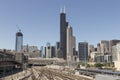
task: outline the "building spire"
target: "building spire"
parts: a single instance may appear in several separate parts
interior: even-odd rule
[[[60,8],[60,13],[66,13],[66,9],[65,6],[62,8]]]
[[[63,13],[66,13],[66,9],[64,5]]]

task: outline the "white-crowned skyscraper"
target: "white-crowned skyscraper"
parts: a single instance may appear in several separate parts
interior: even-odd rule
[[[70,61],[71,61],[73,55],[72,51],[73,53],[72,46],[72,28],[69,26],[67,29],[67,60]]]
[[[67,48],[67,61],[73,61],[73,56],[75,49],[75,37],[73,36],[72,27],[68,26],[67,29],[67,42],[66,46],[67,44],[66,50]]]
[[[16,34],[16,39],[15,48],[16,52],[20,52],[22,50],[23,42],[23,35],[20,29]]]

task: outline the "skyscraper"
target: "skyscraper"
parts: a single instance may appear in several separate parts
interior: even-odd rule
[[[88,60],[88,43],[86,42],[81,42],[78,44],[78,48],[79,58],[80,61],[84,61]]]
[[[62,53],[61,55],[60,53],[60,56],[57,57],[62,58],[66,59],[66,42],[67,30],[68,22],[66,22],[66,18],[65,9],[60,13],[60,49]]]
[[[23,35],[20,29],[19,32],[16,33],[16,39],[15,48],[16,52],[20,52],[22,50],[23,42]]]
[[[72,39],[73,39],[72,31],[72,27],[69,26],[67,29],[67,49],[66,47],[67,51],[67,61],[72,61],[73,59],[73,43]]]

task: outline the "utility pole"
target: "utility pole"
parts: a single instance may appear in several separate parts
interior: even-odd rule
[[[84,47],[84,51],[85,59],[85,68],[87,68],[87,58],[86,54],[87,56],[86,51],[86,40],[83,42],[85,43]]]

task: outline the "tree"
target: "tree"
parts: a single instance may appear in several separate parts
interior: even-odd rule
[[[99,63],[95,63],[94,66],[98,68],[102,68],[103,64]]]

